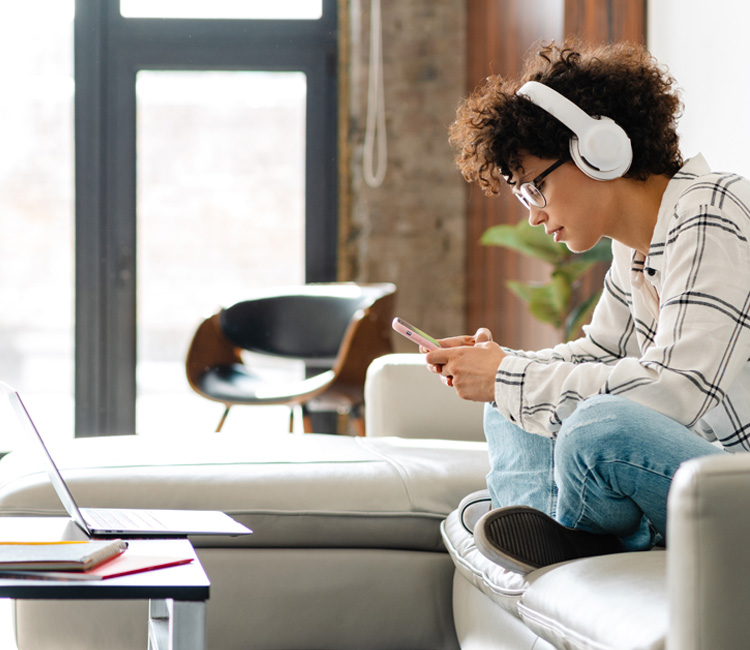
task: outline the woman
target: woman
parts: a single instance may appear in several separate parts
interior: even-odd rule
[[[493,342],[488,331],[441,340],[442,348],[426,355],[428,366],[465,399],[488,402],[485,423],[491,466],[487,484],[494,508],[475,524],[478,549],[508,569],[525,572],[557,561],[622,550],[643,550],[665,541],[667,495],[673,474],[683,461],[701,455],[750,450],[750,182],[736,175],[712,173],[701,155],[683,162],[675,125],[682,107],[671,76],[643,48],[625,44],[591,47],[569,42],[547,45],[529,59],[519,80],[491,77],[462,103],[449,135],[463,176],[493,196],[509,188],[529,211],[529,221],[576,253],[588,250],[603,237],[612,239],[613,258],[599,303],[581,339],[536,353],[512,351]]]

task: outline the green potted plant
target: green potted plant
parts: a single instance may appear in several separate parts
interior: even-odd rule
[[[588,251],[578,254],[572,253],[565,244],[555,242],[539,227],[532,227],[526,218],[514,225],[499,225],[487,229],[481,237],[481,244],[504,247],[553,265],[549,283],[526,283],[510,280],[505,284],[520,298],[527,303],[531,315],[539,321],[553,325],[558,331],[563,341],[568,341],[578,336],[581,328],[588,321],[602,291],[582,295],[580,288],[582,279],[597,263],[611,261],[610,241],[604,238]]]

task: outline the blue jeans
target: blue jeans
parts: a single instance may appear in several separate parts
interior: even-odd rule
[[[610,533],[619,536],[626,550],[643,550],[665,541],[667,497],[672,478],[681,463],[693,457],[726,452],[694,434],[687,428],[664,415],[622,397],[601,395],[586,399],[562,425],[556,441],[527,433],[487,405],[484,423],[489,452],[490,470],[486,480],[494,506],[528,505],[555,517],[564,526],[599,533]]]

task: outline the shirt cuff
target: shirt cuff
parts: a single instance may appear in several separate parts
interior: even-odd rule
[[[550,412],[551,408],[543,405],[535,405],[528,402],[527,381],[531,365],[537,363],[532,359],[517,357],[505,357],[502,361],[496,374],[495,389],[495,402],[500,413],[507,419],[518,426],[526,432],[547,437],[554,437],[554,430],[550,423],[555,419],[555,414]]]

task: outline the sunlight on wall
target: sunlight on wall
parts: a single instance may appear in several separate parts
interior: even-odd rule
[[[649,48],[656,58],[668,66],[682,88],[685,111],[680,123],[683,156],[689,157],[699,152],[704,154],[710,166],[716,171],[731,171],[750,177],[750,158],[746,152],[750,141],[750,124],[746,116],[750,93],[746,55],[747,24],[750,20],[750,5],[732,0],[715,0],[708,5],[701,0],[660,0],[649,3],[648,28]]]

